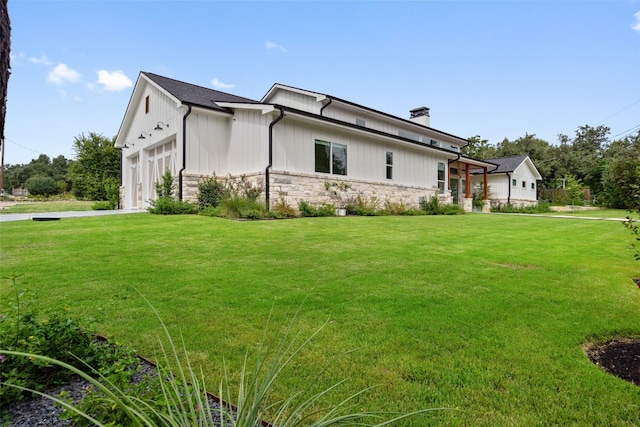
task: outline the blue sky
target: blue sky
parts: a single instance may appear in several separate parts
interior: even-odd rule
[[[11,75],[9,82],[6,124],[5,164],[26,163],[40,154],[73,158],[73,137],[92,131],[111,138],[117,133],[139,72],[145,71],[259,100],[275,82],[328,94],[408,119],[410,108],[430,106],[432,127],[464,138],[479,135],[494,144],[506,138],[512,140],[530,133],[555,144],[560,133],[572,136],[579,125],[608,125],[612,136],[621,137],[640,126],[640,0],[577,1],[269,1],[62,1],[8,0],[12,26]]]

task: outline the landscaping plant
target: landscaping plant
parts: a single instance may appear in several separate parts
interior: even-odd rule
[[[157,375],[145,378],[141,384],[131,385],[121,381],[115,382],[97,370],[92,369],[94,376],[88,374],[87,370],[56,358],[26,351],[0,350],[0,356],[30,361],[47,366],[53,366],[79,376],[90,383],[94,389],[80,404],[75,405],[68,398],[51,396],[38,390],[32,390],[37,394],[50,398],[66,409],[68,418],[73,420],[76,426],[95,425],[170,426],[214,426],[255,427],[261,425],[269,412],[276,414],[270,424],[275,427],[350,425],[371,426],[384,426],[434,410],[428,409],[405,413],[350,411],[353,401],[368,390],[363,390],[350,396],[321,412],[315,411],[315,405],[341,385],[342,380],[327,389],[309,396],[307,390],[292,391],[287,399],[273,402],[271,392],[280,374],[326,325],[316,330],[310,337],[304,338],[295,328],[297,313],[286,327],[283,337],[268,336],[269,323],[265,328],[254,367],[250,368],[248,355],[246,356],[236,394],[232,394],[229,376],[226,372],[218,387],[219,395],[236,406],[220,402],[216,409],[212,409],[203,376],[191,363],[184,342],[177,346],[167,327],[151,304],[145,299],[155,314],[163,332],[164,339],[158,342],[160,362],[157,366]],[[24,384],[0,383],[4,387],[20,391],[31,391]]]
[[[95,333],[69,314],[69,310],[59,311],[49,311],[41,309],[34,300],[25,300],[27,293],[18,287],[18,276],[12,276],[2,281],[9,283],[8,289],[4,286],[0,286],[0,350],[0,397],[0,421],[7,404],[24,397],[24,389],[41,391],[52,385],[65,383],[73,373],[65,369],[61,369],[47,360],[34,356],[43,355],[87,372],[86,367],[81,360],[91,365],[95,371],[108,376],[129,366],[135,360],[132,353],[113,343],[96,341]],[[29,353],[33,356],[19,357],[9,352]]]

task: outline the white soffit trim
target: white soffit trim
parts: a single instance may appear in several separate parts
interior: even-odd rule
[[[470,165],[482,167],[487,167],[489,170],[496,169],[497,166],[493,164],[482,161],[461,156],[460,161]]]
[[[275,109],[274,105],[265,104],[237,103],[227,102],[216,102],[216,106],[217,105],[224,108],[238,109],[255,110],[260,110],[263,115],[273,112]]]

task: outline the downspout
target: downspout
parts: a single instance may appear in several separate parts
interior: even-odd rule
[[[181,202],[183,199],[183,173],[186,168],[186,134],[187,134],[186,130],[187,118],[191,113],[192,109],[192,105],[188,105],[188,110],[183,117],[183,121],[182,126],[183,126],[182,145],[182,167],[178,173],[179,177],[179,192],[178,197]]]
[[[511,177],[510,172],[508,172],[506,173],[508,180],[508,198],[507,203],[510,204],[511,192]]]
[[[333,100],[332,98],[328,98],[329,100],[329,102],[322,107],[321,106],[320,112],[320,116],[323,116],[323,112],[325,108],[329,106],[331,104]]]
[[[272,166],[273,160],[273,128],[275,124],[281,120],[284,116],[284,111],[282,107],[278,107],[280,115],[271,122],[269,126],[268,151],[269,162],[265,169],[265,197],[266,209],[269,210],[270,208],[270,170]]]

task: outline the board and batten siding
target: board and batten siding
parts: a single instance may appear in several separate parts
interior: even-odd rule
[[[315,114],[320,114],[320,110],[322,106],[322,103],[318,102],[315,97],[294,91],[278,90],[269,100],[270,103],[289,106],[288,107]]]
[[[154,197],[153,182],[148,182],[150,177],[157,177],[158,167],[169,167],[173,175],[177,174],[177,166],[181,161],[180,152],[175,149],[177,136],[181,134],[182,125],[180,109],[176,109],[176,102],[164,92],[150,84],[146,84],[140,96],[133,107],[136,113],[127,129],[122,129],[127,148],[122,149],[122,183],[123,207],[131,209],[146,207],[149,199]],[[164,153],[165,147],[173,147],[174,153]],[[163,130],[154,130],[160,121],[163,125]],[[162,147],[163,153],[162,157],[157,155],[158,147]],[[144,139],[140,139],[141,133],[145,132]],[[164,157],[172,160],[165,163]],[[147,111],[147,98],[150,106]]]
[[[235,112],[231,127],[227,169],[227,173],[237,176],[237,175],[254,173],[264,171],[268,163],[268,147],[269,125],[274,118],[273,114],[263,114],[259,111],[238,109]]]
[[[338,129],[311,125],[285,119],[274,127],[274,169],[287,171],[291,173],[316,174],[329,180],[333,177],[343,179],[354,179],[368,181],[386,182],[390,184],[417,186],[431,189],[437,187],[437,173],[438,161],[447,164],[448,157],[433,150],[426,151],[408,144],[396,142],[382,138],[367,138],[365,134],[345,132]],[[315,140],[347,145],[347,177],[315,172]],[[393,152],[393,179],[386,180],[386,152]]]
[[[187,151],[186,174],[211,175],[223,176],[228,173],[227,160],[229,148],[230,129],[232,119],[232,115],[194,108],[187,119]]]
[[[356,124],[371,129],[386,133],[395,136],[400,136],[424,143],[429,144],[432,139],[442,143],[444,148],[453,150],[458,152],[460,145],[460,140],[453,137],[429,130],[411,123],[403,122],[383,116],[379,114],[356,108],[332,103],[323,112],[324,116],[352,124]],[[359,121],[364,119],[364,125]]]
[[[510,179],[516,179],[516,187],[512,186],[511,195],[512,199],[536,201],[537,199],[537,185],[534,173],[524,161],[520,166],[518,166],[512,174]],[[532,183],[536,184],[533,190],[531,187]],[[525,188],[522,187],[524,181],[525,185]]]

